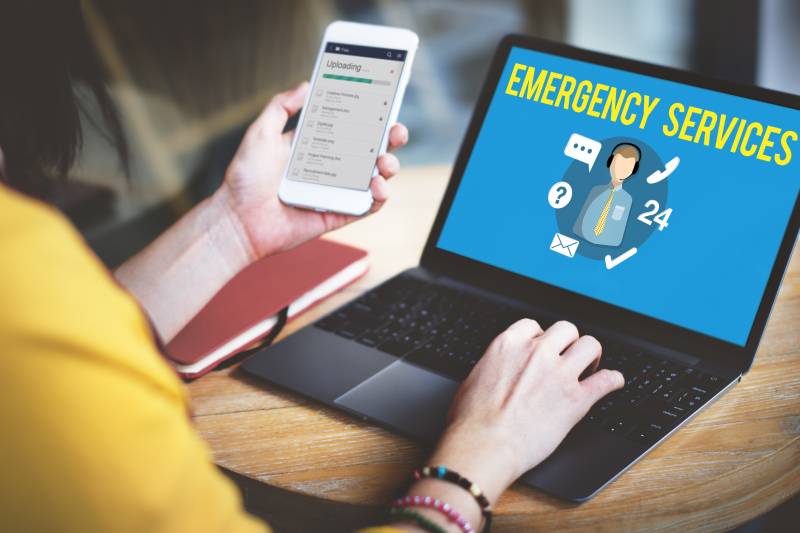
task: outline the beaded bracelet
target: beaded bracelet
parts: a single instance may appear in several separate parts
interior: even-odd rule
[[[394,507],[390,509],[390,516],[396,520],[409,521],[416,523],[420,527],[430,533],[447,533],[445,529],[441,527],[421,514],[412,510],[403,508]]]
[[[423,467],[422,469],[413,471],[415,480],[426,478],[438,479],[455,484],[469,492],[479,505],[485,521],[484,531],[489,532],[491,527],[492,513],[490,507],[490,503],[478,485],[465,478],[456,472],[448,469],[445,466],[440,465],[432,467]]]
[[[449,522],[456,524],[463,533],[474,533],[474,530],[468,521],[449,505],[438,499],[431,498],[430,496],[407,496],[396,500],[393,504],[393,508],[424,507],[433,509],[439,512],[445,516]]]

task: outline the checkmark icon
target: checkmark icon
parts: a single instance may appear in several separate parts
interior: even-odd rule
[[[605,255],[605,264],[607,269],[610,270],[635,255],[638,251],[636,247],[634,247],[615,258],[613,258],[609,255]]]

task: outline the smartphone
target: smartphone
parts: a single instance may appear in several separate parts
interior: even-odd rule
[[[307,97],[299,117],[290,158],[279,189],[279,198],[286,204],[303,208],[362,216],[368,212],[372,204],[370,181],[377,171],[376,160],[387,149],[389,129],[395,123],[409,78],[418,38],[414,32],[399,28],[337,21],[327,27],[321,44]]]

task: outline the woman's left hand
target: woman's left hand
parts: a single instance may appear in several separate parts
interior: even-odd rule
[[[324,213],[287,206],[278,199],[278,191],[283,172],[289,160],[293,132],[282,133],[287,120],[298,112],[302,106],[309,86],[305,81],[296,88],[274,96],[262,113],[249,128],[226,172],[224,182],[217,194],[238,221],[242,232],[243,241],[249,245],[253,260],[294,247],[327,232],[360,218],[336,213]],[[372,179],[371,190],[374,200],[371,212],[377,211],[389,197],[388,180],[399,171],[399,161],[395,155],[387,153],[377,159],[379,174]],[[408,143],[408,129],[401,124],[396,124],[390,129],[389,148],[394,149]]]

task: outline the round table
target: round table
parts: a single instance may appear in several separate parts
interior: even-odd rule
[[[616,531],[689,530],[725,531],[768,511],[800,491],[800,254],[794,254],[753,366],[738,385],[587,503],[577,505],[555,499],[518,484],[505,493],[496,507],[495,531],[607,529]],[[331,509],[373,512],[386,503],[408,479],[411,471],[425,460],[426,451],[411,441],[336,411],[248,378],[234,368],[210,374],[190,384],[196,428],[211,447],[217,465],[267,485],[282,509],[289,509],[298,524],[323,524]],[[330,238],[365,248],[370,254],[370,271],[365,277],[286,326],[286,336],[398,272],[417,263],[450,172],[446,166],[405,169],[393,182],[393,198],[380,213],[331,234]]]

